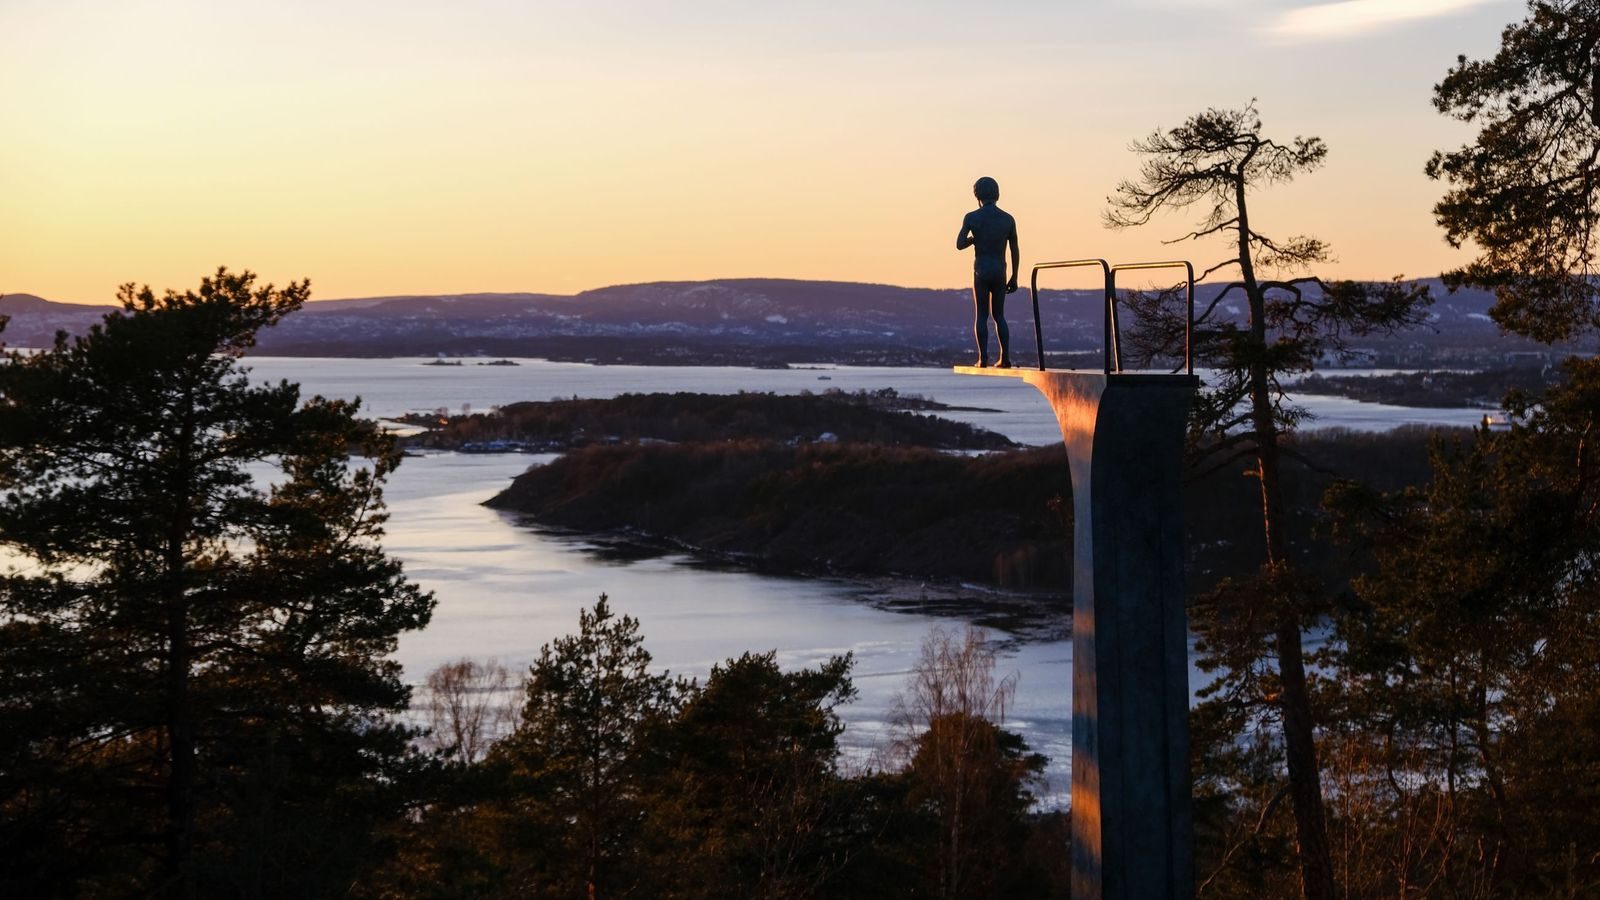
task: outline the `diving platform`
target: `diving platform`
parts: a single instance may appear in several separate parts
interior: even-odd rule
[[[1106,363],[1103,371],[1045,369],[1042,336],[1039,341],[1040,369],[955,367],[959,375],[1016,379],[1037,388],[1049,402],[1060,426],[1071,475],[1074,521],[1072,752],[1071,820],[1074,899],[1129,898],[1169,900],[1193,897],[1192,783],[1188,765],[1189,674],[1181,494],[1187,417],[1198,384],[1186,346],[1184,371],[1174,375],[1121,372],[1115,317],[1114,275],[1121,268],[1188,267],[1191,324],[1194,274],[1186,262],[1114,267],[1100,260],[1042,264],[1034,270],[1033,289],[1036,327],[1039,269],[1099,264],[1106,272]]]

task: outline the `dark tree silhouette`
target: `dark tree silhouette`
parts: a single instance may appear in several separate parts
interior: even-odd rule
[[[1359,749],[1365,761],[1340,790],[1342,831],[1356,834],[1363,858],[1351,866],[1369,870],[1370,895],[1410,884],[1436,896],[1578,896],[1600,887],[1600,857],[1592,849],[1600,832],[1600,780],[1589,777],[1600,732],[1600,570],[1600,464],[1592,439],[1600,419],[1600,360],[1568,359],[1561,383],[1535,395],[1514,390],[1505,403],[1511,427],[1437,440],[1432,449],[1433,478],[1425,485],[1387,494],[1339,483],[1328,497],[1337,531],[1373,561],[1352,586],[1360,601],[1341,614],[1334,663],[1341,669],[1342,743]],[[1372,797],[1366,814],[1345,796],[1364,791]],[[1428,772],[1428,778],[1395,778],[1396,772]]]
[[[637,620],[628,615],[617,617],[603,593],[592,610],[581,610],[579,634],[546,643],[530,670],[520,722],[514,732],[493,747],[490,759],[509,768],[517,782],[539,801],[527,803],[525,815],[541,824],[558,843],[559,851],[542,871],[515,872],[520,890],[594,898],[643,895],[640,837],[646,808],[643,769],[651,736],[662,732],[680,709],[693,684],[650,671],[651,655],[644,647]]]
[[[13,562],[0,577],[0,837],[9,858],[3,878],[21,895],[319,895],[355,868],[347,851],[365,841],[373,799],[408,756],[411,731],[388,717],[407,706],[409,693],[389,655],[399,632],[424,626],[434,605],[381,550],[383,479],[400,460],[395,443],[345,401],[301,400],[294,384],[249,385],[237,361],[254,336],[303,304],[309,284],[257,287],[252,274],[220,270],[194,291],[157,295],[127,284],[120,293],[124,308],[86,335],[35,354],[11,353],[0,370],[0,548]]]
[[[666,848],[671,864],[654,866],[662,872],[657,897],[701,896],[711,884],[724,896],[787,900],[827,895],[824,885],[859,846],[852,846],[853,803],[841,784],[838,739],[844,728],[836,708],[854,699],[850,655],[833,657],[816,668],[782,672],[772,652],[749,654],[714,665],[703,687],[692,692],[655,755],[666,757],[652,779],[647,830]]]
[[[1329,900],[1335,895],[1314,739],[1314,723],[1302,652],[1301,630],[1317,615],[1318,591],[1294,570],[1284,535],[1284,502],[1280,476],[1282,458],[1295,453],[1280,441],[1306,414],[1286,402],[1281,377],[1309,370],[1320,353],[1343,349],[1346,337],[1413,324],[1428,300],[1425,289],[1393,283],[1376,287],[1297,274],[1330,259],[1328,245],[1314,237],[1270,238],[1251,221],[1247,200],[1253,190],[1285,182],[1321,166],[1328,150],[1317,137],[1298,137],[1286,144],[1264,137],[1254,104],[1238,110],[1208,109],[1169,131],[1156,131],[1131,147],[1144,157],[1139,178],[1120,182],[1105,218],[1111,228],[1148,225],[1159,213],[1199,209],[1202,219],[1173,243],[1214,238],[1228,242],[1227,256],[1202,271],[1201,278],[1225,271],[1238,274],[1195,318],[1194,362],[1217,373],[1196,401],[1191,421],[1191,442],[1197,465],[1215,470],[1241,458],[1252,458],[1260,490],[1264,559],[1259,573],[1251,579],[1225,581],[1194,613],[1213,666],[1227,669],[1214,691],[1224,702],[1268,707],[1280,717],[1298,841],[1304,896]],[[1176,290],[1129,297],[1140,328],[1133,338],[1135,359],[1142,364],[1181,353],[1187,314]],[[1228,315],[1223,300],[1236,294],[1243,296],[1248,313],[1243,323]],[[1277,665],[1266,665],[1269,647]]]
[[[1427,176],[1445,182],[1450,189],[1434,208],[1436,217],[1453,247],[1473,242],[1479,254],[1469,265],[1445,275],[1450,286],[1472,284],[1494,289],[1497,299],[1490,313],[1503,328],[1547,342],[1561,341],[1600,327],[1600,286],[1594,278],[1596,203],[1600,187],[1600,4],[1592,0],[1533,0],[1526,19],[1504,29],[1500,50],[1488,60],[1469,60],[1463,55],[1433,92],[1439,112],[1480,127],[1474,142],[1449,152],[1436,152],[1426,165]]]

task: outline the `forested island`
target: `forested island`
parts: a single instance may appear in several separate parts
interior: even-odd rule
[[[937,417],[929,413],[953,410],[942,403],[888,389],[849,393],[837,389],[793,395],[751,392],[733,394],[675,393],[628,394],[606,399],[564,399],[510,404],[487,413],[453,416],[441,414],[404,416],[401,422],[428,430],[407,440],[408,447],[501,452],[512,450],[554,452],[593,445],[644,442],[705,442],[758,439],[798,444],[846,442],[981,451],[1015,448],[1016,444],[1004,436],[963,423]]]
[[[1559,381],[1559,371],[1555,366],[1541,365],[1491,369],[1480,371],[1456,371],[1448,370],[1370,375],[1331,376],[1313,373],[1295,380],[1292,387],[1296,393],[1340,396],[1362,401],[1423,408],[1497,408],[1509,390],[1537,392]]]
[[[522,513],[535,523],[592,532],[628,531],[642,538],[664,539],[702,554],[772,570],[951,578],[1018,587],[1070,585],[1070,568],[1064,548],[1070,532],[1070,481],[1063,450],[1023,450],[968,459],[923,448],[862,443],[795,446],[754,439],[708,443],[589,447],[528,471],[487,505]]]
[[[530,524],[625,540],[641,550],[688,550],[704,558],[769,571],[939,579],[1059,593],[1070,589],[1071,483],[1062,448],[1024,448],[970,425],[903,409],[938,410],[940,404],[887,392],[849,394],[835,391],[819,395],[629,395],[607,400],[570,400],[511,404],[496,412],[447,418],[439,429],[410,439],[414,446],[475,449],[568,451],[549,464],[533,467],[486,505],[522,514]],[[1322,494],[1338,476],[1397,490],[1426,479],[1429,440],[1448,431],[1405,428],[1381,434],[1328,430],[1297,435],[1294,449],[1310,463],[1287,470],[1289,543],[1298,560],[1315,572],[1333,565],[1327,543],[1312,540]],[[1187,496],[1191,577],[1200,585],[1249,569],[1257,533],[1250,526],[1259,501],[1251,484],[1230,469],[1191,479]],[[946,453],[951,449],[992,451],[977,456]]]

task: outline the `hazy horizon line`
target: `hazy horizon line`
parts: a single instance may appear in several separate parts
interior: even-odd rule
[[[943,287],[823,278],[803,278],[779,276],[717,276],[697,279],[669,278],[611,283],[568,293],[533,290],[462,290],[383,293],[308,299],[309,304],[387,299],[476,296],[508,296],[574,298],[587,293],[612,289],[656,285],[762,281],[807,284],[846,284],[919,291],[964,292],[971,290],[968,286]],[[0,291],[0,299],[13,296],[28,296],[54,303],[87,306],[118,306],[116,299],[103,300],[60,299],[25,290]],[[1395,280],[1396,276],[1324,279],[1330,281],[1386,282]],[[1412,282],[1442,279],[1443,273],[1423,276],[1398,276],[1399,280]],[[1210,279],[1197,282],[1204,285],[1227,284],[1236,281],[1228,279]],[[1092,287],[1046,287],[1041,290],[1096,290]]]

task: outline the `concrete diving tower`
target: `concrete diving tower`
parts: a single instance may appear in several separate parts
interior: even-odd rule
[[[1040,369],[956,368],[957,374],[1020,379],[1041,391],[1054,409],[1067,451],[1073,493],[1074,557],[1071,826],[1073,863],[1072,895],[1076,900],[1193,897],[1191,782],[1188,763],[1189,673],[1181,500],[1183,454],[1188,410],[1199,383],[1187,358],[1187,374],[1121,373],[1115,317],[1115,272],[1133,268],[1160,268],[1187,263],[1112,266],[1098,259],[1036,265],[1032,286]],[[1038,333],[1038,270],[1094,264],[1105,269],[1106,371],[1044,370],[1042,340]],[[1193,316],[1193,274],[1189,266],[1190,320]]]

